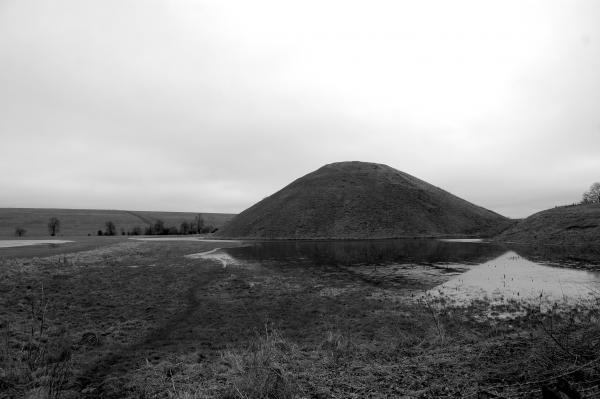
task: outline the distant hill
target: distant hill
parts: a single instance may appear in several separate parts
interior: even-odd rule
[[[589,204],[585,205],[565,206],[539,212],[520,221],[496,237],[497,240],[507,242],[539,243],[548,244],[593,244],[600,245],[600,204]]]
[[[199,213],[185,212],[163,212],[141,211],[107,210],[60,209],[26,208],[0,208],[0,237],[14,237],[15,227],[21,227],[27,230],[25,237],[48,236],[47,222],[52,217],[57,217],[60,221],[60,236],[79,236],[91,234],[95,235],[98,230],[104,230],[106,221],[111,221],[116,225],[119,235],[122,227],[126,231],[138,226],[144,228],[158,219],[162,220],[166,226],[179,226],[184,221],[191,221]],[[234,216],[233,214],[211,213],[201,213],[205,223],[220,228]]]
[[[373,238],[447,236],[478,236],[498,232],[510,223],[509,219],[491,211],[468,202],[426,182],[382,164],[358,162],[341,162],[327,165],[297,180],[239,214],[217,234],[225,237],[289,239],[334,238]]]

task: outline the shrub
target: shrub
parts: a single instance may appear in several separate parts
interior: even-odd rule
[[[72,342],[63,337],[67,331],[61,331],[61,336],[49,336],[46,314],[50,300],[46,297],[42,286],[41,294],[34,293],[27,297],[29,312],[30,325],[24,330],[24,334],[16,334],[16,330],[11,331],[11,325],[7,322],[4,331],[6,342],[3,349],[0,353],[0,390],[8,392],[0,392],[0,397],[22,397],[52,399],[60,398],[69,385],[72,374],[72,365],[71,352]],[[9,345],[11,340],[14,345]]]

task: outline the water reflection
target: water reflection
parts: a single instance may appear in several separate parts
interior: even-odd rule
[[[494,304],[512,300],[516,300],[542,304],[568,302],[593,299],[600,294],[600,271],[586,271],[562,267],[555,267],[541,264],[528,260],[513,251],[509,251],[499,257],[472,268],[468,271],[435,288],[432,292],[437,295],[442,295],[450,299],[455,303],[468,303],[476,300],[485,299]]]
[[[539,263],[549,264],[579,268],[583,267],[588,268],[593,265],[600,266],[600,245],[570,246],[542,245],[523,245],[513,244],[510,248],[522,256],[532,261]]]
[[[25,240],[0,240],[0,248],[6,248],[27,246],[38,245],[54,245],[67,243],[74,242],[69,240],[52,240],[54,239],[46,240]]]
[[[509,248],[489,242],[447,241],[424,239],[397,240],[345,241],[291,241],[251,242],[242,247],[223,249],[224,255],[241,264],[257,263],[280,269],[317,270],[325,276],[353,280],[373,286],[404,290],[430,290],[437,295],[446,295],[458,304],[483,299],[492,303],[511,300],[551,302],[591,298],[600,294],[600,272],[573,269],[577,258],[576,266],[589,268],[599,257],[590,252],[573,249],[530,247]]]
[[[211,250],[192,254],[186,255],[186,258],[193,259],[202,259],[213,260],[220,263],[225,268],[229,264],[237,264],[236,260],[233,258],[223,250],[219,248],[216,248]]]
[[[230,255],[240,260],[257,262],[272,261],[281,262],[281,267],[291,264],[330,265],[352,266],[357,265],[416,264],[422,264],[426,265],[455,263],[462,264],[478,264],[497,257],[507,250],[503,247],[492,243],[450,242],[422,239],[414,239],[404,240],[395,240],[327,241],[292,241],[250,242],[244,247],[223,249]]]

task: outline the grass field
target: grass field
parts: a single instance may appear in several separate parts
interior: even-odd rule
[[[23,227],[26,231],[25,237],[40,237],[49,235],[47,225],[50,218],[55,217],[60,220],[60,229],[59,236],[79,236],[96,235],[98,230],[105,230],[105,221],[111,221],[116,225],[119,235],[122,229],[129,230],[137,226],[143,228],[159,219],[165,222],[165,226],[174,226],[179,227],[183,221],[192,221],[199,213],[173,212],[131,211],[117,210],[52,209],[30,208],[0,208],[0,237],[14,237],[16,227]],[[232,218],[234,214],[210,213],[201,213],[205,223],[220,228]]]
[[[366,278],[337,267],[270,267],[268,263],[227,265],[204,259],[191,259],[183,256],[237,243],[166,241],[144,242],[115,237],[87,237],[78,242],[55,247],[21,248],[0,251],[0,397],[65,398],[410,398],[493,397],[514,398],[540,397],[540,382],[552,385],[559,374],[591,398],[598,394],[599,360],[598,306],[569,313],[540,313],[534,306],[523,308],[512,302],[505,306],[518,308],[520,316],[512,319],[485,318],[489,306],[483,301],[466,308],[451,307],[441,298],[421,302],[410,298],[433,285],[427,282],[403,287],[377,273]],[[476,396],[484,392],[501,396]]]

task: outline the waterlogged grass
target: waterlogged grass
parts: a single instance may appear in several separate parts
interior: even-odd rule
[[[405,398],[476,397],[482,391],[508,398],[539,398],[541,385],[554,386],[559,375],[587,397],[597,396],[600,377],[600,303],[595,299],[577,303],[538,303],[511,298],[499,302],[490,297],[459,304],[449,295],[421,295],[439,280],[415,282],[413,288],[391,282],[378,272],[368,276],[342,267],[277,267],[267,264],[229,264],[225,269],[217,259],[188,259],[185,254],[207,252],[226,243],[162,242],[125,241],[97,249],[40,258],[3,259],[0,269],[0,397],[77,398]]]
[[[369,337],[362,336],[358,331],[323,330],[314,333],[320,335],[320,340],[309,343],[284,337],[280,332],[266,328],[245,346],[228,349],[211,361],[199,360],[198,354],[189,354],[138,370],[133,390],[148,386],[143,381],[158,380],[152,376],[162,376],[162,380],[144,393],[149,397],[160,393],[177,398],[364,398],[406,397],[415,398],[468,397],[487,392],[510,398],[527,398],[540,397],[541,385],[553,387],[559,377],[565,378],[576,389],[589,395],[597,394],[600,375],[598,307],[583,309],[551,309],[544,311],[529,305],[509,304],[510,309],[492,309],[491,312],[513,310],[520,315],[507,319],[482,317],[490,312],[489,303],[482,301],[458,308],[446,307],[437,297],[437,302],[423,302],[403,309],[408,313],[398,315],[397,326],[392,324]]]

